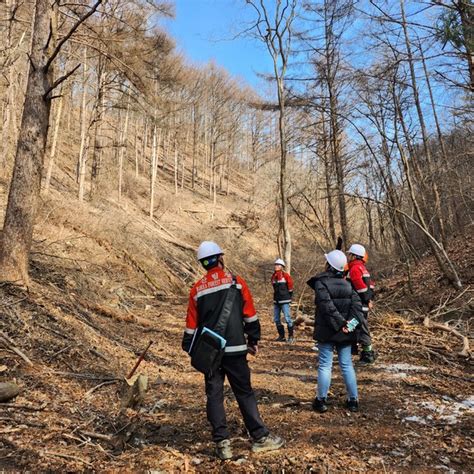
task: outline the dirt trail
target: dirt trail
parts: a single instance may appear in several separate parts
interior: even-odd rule
[[[293,346],[273,342],[274,330],[270,316],[272,309],[257,301],[263,325],[263,337],[260,356],[251,360],[254,383],[263,417],[270,429],[287,439],[287,446],[277,453],[253,455],[235,402],[228,388],[227,406],[229,427],[234,437],[235,461],[216,462],[205,416],[205,400],[201,375],[192,370],[186,355],[180,348],[185,306],[154,301],[152,312],[148,309],[149,328],[64,305],[66,299],[32,293],[17,305],[17,321],[10,320],[12,312],[3,315],[13,337],[24,331],[23,346],[37,363],[33,369],[26,369],[11,353],[4,359],[11,376],[15,376],[25,392],[14,402],[19,405],[33,405],[37,410],[0,407],[0,466],[4,469],[21,469],[65,471],[87,470],[133,472],[155,471],[160,472],[291,472],[338,470],[450,470],[472,472],[474,468],[472,378],[464,364],[441,365],[429,364],[398,348],[396,343],[386,343],[382,332],[375,333],[376,343],[383,349],[375,367],[358,370],[361,404],[361,413],[350,414],[343,409],[344,391],[341,377],[336,367],[331,396],[331,410],[323,415],[312,412],[310,407],[316,380],[316,357],[309,337],[301,330]],[[131,410],[120,417],[117,386],[112,380],[87,396],[88,391],[112,377],[121,377],[133,363],[135,353],[151,339],[156,341],[142,370],[149,375],[151,384],[143,409],[138,414]],[[89,436],[88,432],[109,436],[119,433],[122,443],[115,443]],[[46,329],[41,336],[35,335],[33,323]],[[8,297],[22,299],[11,290]]]

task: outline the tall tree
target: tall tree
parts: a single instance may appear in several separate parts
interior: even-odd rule
[[[260,38],[265,44],[273,62],[273,72],[277,87],[278,107],[279,116],[278,121],[278,130],[280,141],[280,180],[279,184],[280,198],[280,224],[283,240],[283,252],[288,271],[291,271],[292,242],[288,216],[287,138],[286,110],[287,100],[287,91],[285,85],[285,81],[291,49],[293,30],[297,4],[297,0],[278,0],[271,2],[263,0],[246,0],[247,4],[253,8],[257,17],[254,28]]]
[[[53,19],[56,3],[49,0],[36,0],[32,36],[28,79],[14,166],[0,248],[0,281],[8,281],[23,285],[29,285],[28,262],[32,241],[34,224],[40,192],[45,150],[48,133],[52,91],[70,75],[75,69],[53,82],[53,63],[62,47],[85,20],[93,14],[103,0],[98,0],[73,26],[67,34],[55,45],[52,39],[56,36],[53,30],[54,23]]]

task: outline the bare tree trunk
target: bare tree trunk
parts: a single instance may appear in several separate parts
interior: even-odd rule
[[[66,106],[66,110],[68,111],[67,116],[66,126],[68,133],[72,130],[71,129],[72,118],[74,114],[74,85],[72,84],[68,92],[69,92],[67,101]]]
[[[431,106],[437,132],[438,139],[440,146],[443,163],[443,167],[446,174],[450,168],[449,160],[444,139],[442,134],[435,102],[433,92],[432,90],[430,77],[426,63],[421,41],[419,43],[419,50],[425,76],[425,78],[429,94]],[[454,215],[455,203],[446,199],[446,206],[448,213],[448,223],[453,224],[454,220],[453,215]],[[442,194],[447,196],[447,188],[448,186],[444,178],[440,184]],[[462,189],[462,185],[460,183],[460,189]]]
[[[81,203],[84,197],[84,192],[86,168],[87,151],[86,143],[86,139],[88,135],[87,118],[87,106],[86,102],[87,94],[87,47],[84,47],[83,52],[83,76],[82,91],[81,114],[81,138],[78,162],[78,181],[79,185],[78,192],[78,198]]]
[[[9,52],[8,69],[8,83],[4,107],[4,111],[0,116],[3,117],[2,132],[0,147],[0,168],[3,170],[10,166],[13,156],[14,147],[17,139],[17,117],[16,90],[15,85],[17,81],[15,66],[14,50],[13,43],[12,34],[14,22],[10,19],[13,12],[17,7],[17,0],[7,0],[5,8],[5,20],[7,27],[4,49]],[[23,34],[17,47],[19,47],[23,40],[24,36]]]
[[[50,34],[51,4],[50,0],[36,0],[35,11],[27,86],[13,173],[9,193],[0,251],[0,281],[9,281],[25,285],[29,285],[28,261],[32,240],[34,224],[40,192],[44,156],[49,123],[50,107],[50,100],[46,97],[52,85],[52,68],[46,68],[48,50],[46,48]]]
[[[119,163],[119,175],[118,196],[119,202],[122,196],[123,178],[124,159],[127,149],[128,139],[127,135],[128,131],[129,116],[130,108],[130,95],[127,94],[127,105],[123,128],[120,135]]]
[[[135,157],[135,178],[138,178],[139,174],[139,154],[138,141],[139,127],[139,123],[138,118],[136,118],[135,123],[134,143]]]
[[[64,99],[61,92],[57,105],[57,109],[53,134],[50,155],[49,160],[45,182],[45,193],[49,192],[53,166],[54,164],[56,153],[58,139],[58,135],[61,122],[63,105]]]
[[[413,92],[414,99],[421,128],[423,145],[429,174],[429,180],[431,184],[434,200],[436,217],[439,227],[439,233],[442,242],[445,247],[447,243],[446,236],[444,219],[442,214],[441,205],[441,199],[437,183],[433,164],[428,142],[428,137],[419,95],[414,63],[405,15],[404,0],[400,0],[401,14],[402,23],[409,66]]]
[[[288,219],[288,208],[287,185],[287,145],[286,140],[285,111],[284,85],[282,81],[278,88],[279,90],[278,96],[279,98],[279,122],[280,148],[280,184],[281,206],[281,212],[280,216],[283,238],[283,243],[284,257],[287,271],[290,272],[291,268],[292,243]]]
[[[157,131],[157,127],[155,123],[153,134],[153,143],[152,154],[150,162],[150,204],[149,215],[152,220],[154,216],[154,198],[156,185],[156,181],[158,165],[158,150],[160,145],[161,137],[161,130],[158,136]]]
[[[196,170],[197,154],[197,148],[199,124],[199,110],[198,105],[196,102],[193,106],[193,137],[192,160],[192,169],[191,184],[193,191],[195,187]]]
[[[327,207],[329,230],[332,244],[336,242],[336,235],[334,215],[334,211],[332,191],[331,182],[331,171],[328,154],[328,141],[324,111],[322,109],[321,113],[322,127],[322,144],[323,150],[322,150],[324,166],[324,172],[325,182],[327,201]]]
[[[286,119],[285,112],[286,102],[285,79],[288,61],[291,50],[291,39],[293,31],[292,24],[296,14],[297,0],[288,0],[284,3],[280,0],[272,3],[272,17],[269,16],[269,10],[263,0],[258,3],[253,0],[247,0],[247,4],[251,6],[257,13],[257,21],[255,27],[260,37],[266,45],[272,59],[274,77],[276,81],[278,100],[278,128],[280,143],[280,180],[279,187],[281,203],[280,210],[280,222],[283,238],[283,250],[287,271],[291,271],[292,244],[288,218],[287,171],[287,148]]]
[[[105,75],[100,71],[98,81],[97,114],[94,126],[94,134],[92,150],[92,157],[90,187],[90,194],[92,198],[98,188],[98,184],[97,182],[99,178],[101,170],[104,144],[104,138],[102,137],[102,133],[103,128],[102,124],[106,122],[105,93],[103,80]]]
[[[397,130],[395,127],[395,141],[402,160],[412,203],[414,207],[418,221],[413,220],[428,238],[428,242],[441,272],[447,277],[454,287],[458,289],[462,287],[459,277],[443,246],[437,241],[435,237],[430,234],[429,229],[418,202],[412,180],[411,173],[408,161],[406,157],[405,151],[398,138]],[[393,93],[395,107],[400,117],[401,109],[395,91]]]
[[[329,100],[329,117],[330,129],[329,138],[336,179],[336,183],[338,194],[338,205],[341,230],[341,234],[345,247],[349,242],[349,233],[345,197],[345,189],[344,168],[340,148],[341,132],[339,128],[338,113],[338,102],[336,93],[334,64],[336,52],[334,45],[333,21],[335,21],[331,15],[328,19],[328,8],[327,0],[325,0],[324,10],[325,36],[325,47],[326,77]]]
[[[209,163],[208,162],[209,178],[209,198],[212,198],[213,183],[214,177],[214,143],[211,141],[209,144],[209,155],[208,159]]]
[[[145,168],[145,163],[147,151],[148,139],[148,121],[146,116],[145,115],[144,122],[143,132],[142,139],[142,172]]]
[[[188,148],[189,134],[189,130],[186,131],[186,136],[184,144],[185,148],[185,149],[182,155],[181,172],[181,189],[184,189],[185,179],[185,163],[187,155]]]
[[[177,140],[175,136],[174,143],[174,179],[175,191],[175,195],[178,195],[178,155]]]

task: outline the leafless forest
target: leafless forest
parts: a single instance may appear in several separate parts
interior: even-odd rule
[[[259,43],[273,68],[261,72],[261,88],[252,87],[214,63],[195,65],[181,52],[165,26],[176,15],[172,0],[1,0],[0,9],[0,217],[3,223],[0,244],[0,383],[14,379],[23,388],[17,402],[0,406],[0,468],[71,470],[145,469],[169,471],[248,472],[286,468],[290,472],[324,469],[452,469],[466,472],[474,468],[468,428],[472,426],[472,315],[474,187],[473,183],[474,3],[470,0],[240,0],[247,20],[235,27],[240,35]],[[300,330],[297,347],[276,354],[268,341],[266,357],[254,363],[265,416],[294,443],[280,456],[218,466],[201,436],[205,419],[188,426],[182,408],[172,405],[174,392],[199,415],[202,408],[191,396],[199,385],[184,355],[177,354],[187,291],[200,272],[193,253],[201,239],[213,238],[229,251],[228,263],[252,283],[262,320],[270,310],[269,269],[275,256],[283,256],[295,277]],[[303,431],[311,416],[304,401],[312,393],[310,337],[305,329],[313,300],[304,289],[306,279],[322,266],[322,253],[334,247],[339,236],[345,248],[357,241],[368,247],[372,267],[382,290],[374,330],[386,363],[407,362],[418,368],[403,379],[379,368],[365,376],[374,412],[349,428],[356,439],[359,430],[374,429],[380,440],[363,444],[334,460],[334,442],[349,447],[334,431],[329,445],[324,442],[322,425],[316,434]],[[438,409],[436,422],[420,425],[422,443],[404,418],[386,405],[416,413],[396,394],[411,390],[420,397],[470,397],[469,418],[450,425]],[[125,375],[148,338],[155,341],[145,366],[152,382],[141,411],[116,414],[118,377]],[[285,365],[283,377],[296,377],[294,391],[271,370],[276,358]],[[430,439],[436,446],[433,464],[428,458]],[[387,385],[374,388],[382,373],[387,375]],[[163,334],[171,331],[176,346]]]

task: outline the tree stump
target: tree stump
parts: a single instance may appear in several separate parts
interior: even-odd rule
[[[143,403],[148,386],[148,376],[141,374],[137,374],[129,379],[125,379],[122,390],[121,399],[121,409],[130,408],[137,408]]]

